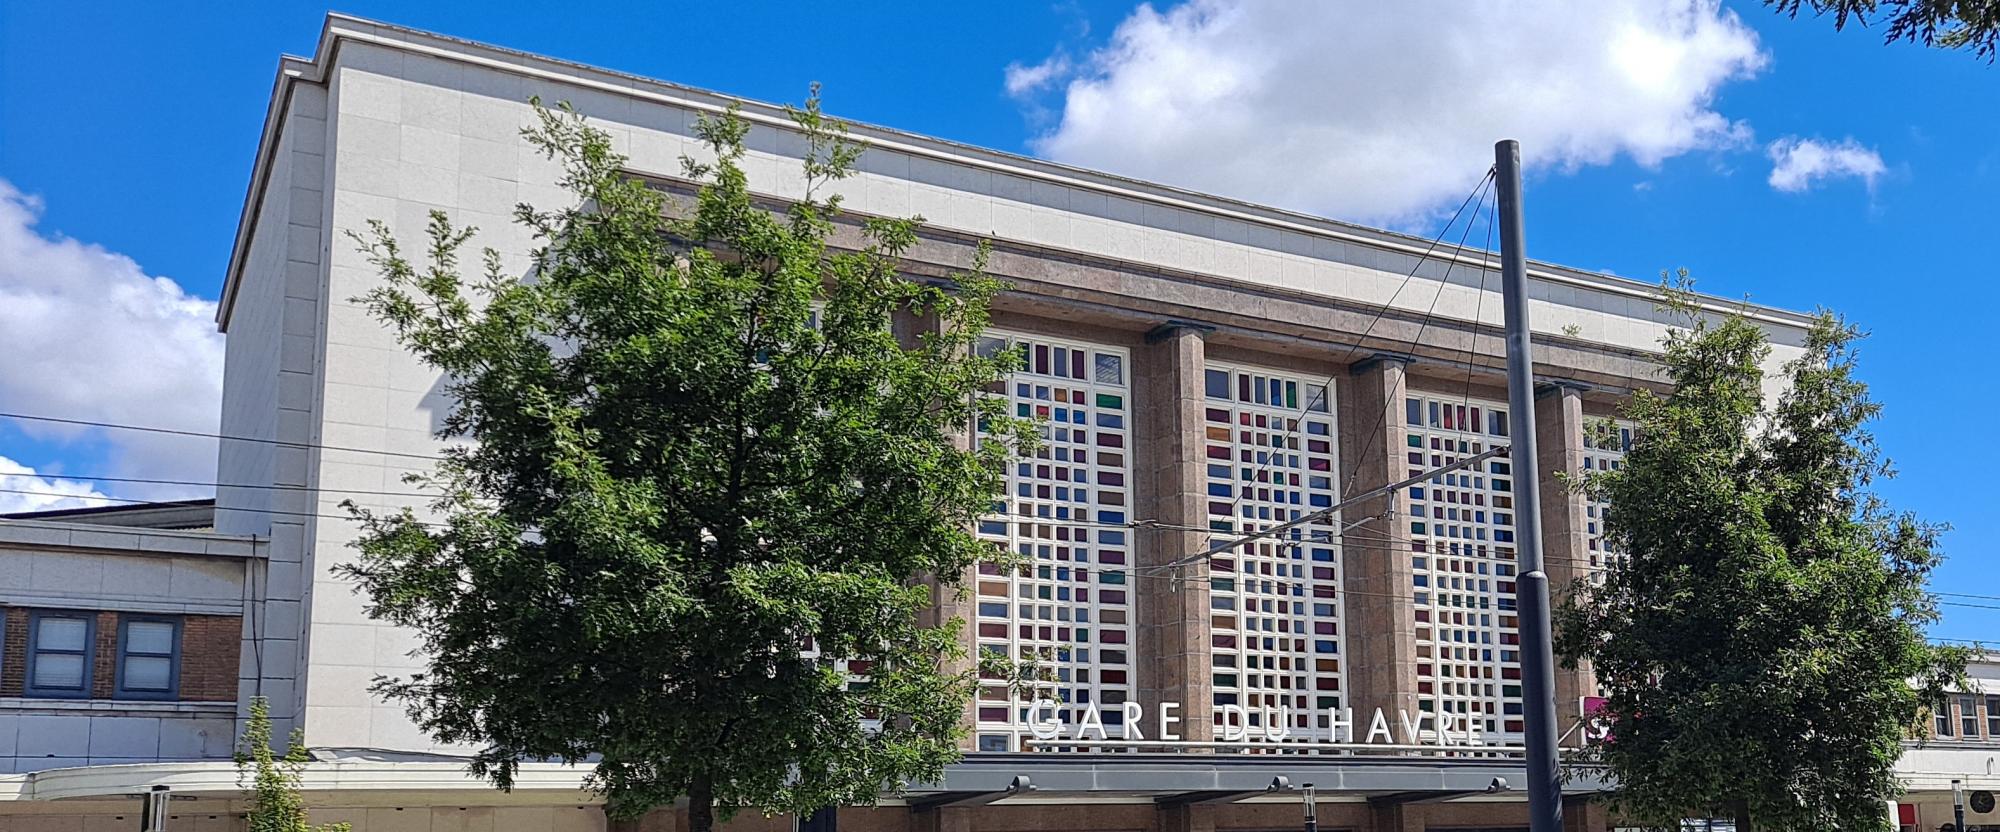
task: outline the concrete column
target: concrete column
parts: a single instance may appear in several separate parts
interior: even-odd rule
[[[1205,357],[1202,327],[1169,324],[1153,331],[1137,355],[1133,372],[1135,399],[1135,518],[1155,520],[1164,528],[1139,528],[1135,561],[1142,567],[1158,566],[1206,548],[1209,535],[1183,528],[1206,528],[1203,402]],[[1136,578],[1136,689],[1147,720],[1141,729],[1149,739],[1158,739],[1162,703],[1176,703],[1181,721],[1175,728],[1181,739],[1205,742],[1213,737],[1213,703],[1209,569],[1206,561]]]
[[[1159,806],[1157,827],[1160,832],[1216,832],[1216,807],[1211,805],[1185,804]]]
[[[1564,832],[1608,832],[1610,826],[1608,809],[1603,803],[1579,796],[1563,798],[1563,821]]]
[[[1354,708],[1357,731],[1364,731],[1376,708],[1381,708],[1392,724],[1399,709],[1418,714],[1414,602],[1407,519],[1402,496],[1390,493],[1344,509],[1344,523],[1360,523],[1348,531],[1342,543],[1347,694],[1344,701]],[[1406,358],[1378,354],[1353,365],[1338,395],[1343,496],[1361,493],[1405,478],[1403,429]]]
[[[1586,498],[1563,481],[1575,482],[1583,473],[1585,419],[1582,408],[1581,387],[1569,384],[1555,384],[1541,390],[1536,407],[1544,562],[1550,578],[1552,602],[1559,605],[1569,597],[1573,583],[1588,576],[1589,537]],[[1579,699],[1595,692],[1595,676],[1586,662],[1576,669],[1556,668],[1557,731],[1568,747],[1582,744],[1582,731],[1573,729],[1580,720]]]
[[[637,820],[620,822],[607,820],[605,828],[611,832],[620,832],[620,830],[634,830],[638,832],[680,832],[683,825],[680,810],[673,807],[663,807],[649,812]]]
[[[914,832],[971,832],[974,826],[975,808],[962,807],[943,807],[926,811],[914,812],[910,814],[909,828]]]
[[[1426,832],[1426,805],[1402,802],[1386,802],[1380,803],[1370,802],[1370,827],[1364,832]]]
[[[957,642],[962,651],[960,656],[944,662],[941,669],[947,673],[962,673],[974,671],[977,662],[973,598],[970,591],[977,581],[976,566],[967,568],[958,578],[957,586],[950,586],[934,577],[923,579],[931,590],[930,605],[919,616],[919,625],[929,628],[944,627],[955,621],[959,630]],[[935,313],[914,314],[906,310],[897,310],[892,319],[892,330],[906,349],[917,347],[921,336],[939,331],[940,321]],[[961,724],[969,729],[958,745],[962,750],[971,751],[977,749],[977,739],[970,729],[976,725],[977,693],[962,705]],[[972,425],[968,422],[958,439],[959,447],[970,447]]]

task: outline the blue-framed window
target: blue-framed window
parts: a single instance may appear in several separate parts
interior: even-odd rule
[[[120,617],[118,627],[115,697],[123,699],[155,699],[168,700],[177,698],[180,667],[181,619],[169,616],[127,614]]]
[[[29,697],[52,698],[89,698],[92,681],[92,657],[96,626],[94,613],[73,611],[35,610],[30,613],[24,694]]]

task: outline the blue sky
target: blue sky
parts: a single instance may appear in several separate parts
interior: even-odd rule
[[[846,117],[986,146],[1089,163],[1125,159],[1145,177],[1430,233],[1440,194],[1484,170],[1486,159],[1457,149],[1491,144],[1486,126],[1522,124],[1532,167],[1527,200],[1531,256],[1648,279],[1662,269],[1689,267],[1708,291],[1795,309],[1835,308],[1875,333],[1863,348],[1864,374],[1887,409],[1877,433],[1903,475],[1880,489],[1898,506],[1953,525],[1939,589],[2000,596],[1999,523],[1983,471],[1987,419],[2000,420],[1986,340],[2000,289],[1992,259],[2000,157],[2000,67],[1810,20],[1787,21],[1750,2],[1694,11],[1708,29],[1682,31],[1674,49],[1641,51],[1659,100],[1609,89],[1583,104],[1498,93],[1485,79],[1540,60],[1540,79],[1601,77],[1605,67],[1561,58],[1596,36],[1551,0],[1495,20],[1462,20],[1463,43],[1414,51],[1396,33],[1438,21],[1383,20],[1381,11],[1333,3],[1307,21],[1253,20],[1216,25],[1231,3],[1207,0],[1205,8],[1136,13],[1133,2],[962,4],[879,3],[843,8],[795,3],[601,3],[553,13],[545,3],[350,3],[345,12],[765,100],[798,101],[811,80],[825,83],[828,110]],[[0,182],[0,231],[49,266],[0,272],[0,300],[37,296],[29,284],[72,268],[151,293],[132,305],[133,325],[86,303],[37,320],[62,322],[58,355],[15,352],[0,370],[0,408],[160,425],[213,402],[208,382],[181,380],[219,355],[187,323],[219,289],[279,53],[311,54],[326,7],[302,4],[0,3]],[[206,479],[214,472],[175,463],[188,452],[95,433],[59,434],[0,423],[0,451],[20,478],[67,473]],[[1079,109],[1087,95],[1166,90],[1169,105],[1201,106],[1198,82],[1218,78],[1231,101],[1251,101],[1193,132],[1131,138],[1150,129]],[[1355,166],[1348,148],[1370,130],[1407,130],[1452,153]],[[1952,605],[1937,636],[2000,638],[2000,610]],[[1774,187],[1773,142],[1806,141],[1824,164]],[[1228,72],[1286,48],[1285,29],[1323,40],[1325,54],[1280,55],[1290,73]],[[1239,172],[1314,164],[1321,158],[1343,163],[1282,182]],[[95,362],[74,373],[48,372],[46,364],[80,353]],[[102,494],[159,496],[158,490],[99,484]],[[1367,112],[1361,134],[1341,118]],[[1364,102],[1354,90],[1394,91]],[[1946,599],[2000,607],[2000,600]]]

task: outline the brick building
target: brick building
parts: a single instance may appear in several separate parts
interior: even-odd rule
[[[1587,441],[1585,426],[1655,379],[1658,340],[1668,326],[1647,283],[1544,263],[1531,264],[1541,482],[1520,482],[1500,459],[1353,506],[1304,534],[1174,566],[1219,533],[1253,532],[1508,442],[1497,265],[1487,254],[1397,234],[863,125],[860,173],[838,186],[853,217],[922,215],[930,220],[905,267],[918,280],[967,266],[979,241],[991,242],[990,270],[1014,285],[997,303],[988,348],[1022,348],[1029,361],[999,395],[1051,425],[1048,451],[1009,470],[1003,509],[979,524],[980,535],[1033,561],[1025,572],[978,569],[963,601],[941,596],[938,614],[967,619],[968,650],[1054,657],[1047,708],[995,684],[968,706],[968,757],[943,779],[872,809],[841,809],[843,827],[886,830],[1267,829],[1296,826],[1302,785],[1316,784],[1322,827],[1362,830],[1491,829],[1524,827],[1518,639],[1514,601],[1513,494],[1541,487],[1546,557],[1558,587],[1604,561],[1598,506],[1557,486],[1555,477],[1618,464],[1619,449]],[[458,749],[438,746],[367,688],[374,676],[416,670],[409,634],[371,620],[334,570],[355,533],[339,502],[389,509],[414,502],[401,479],[436,455],[441,384],[354,302],[377,278],[341,233],[376,218],[414,239],[434,208],[475,226],[511,267],[523,267],[530,241],[507,217],[515,202],[558,203],[557,170],[518,140],[531,96],[570,103],[611,135],[633,172],[674,190],[695,117],[738,104],[752,128],[746,165],[753,190],[774,200],[798,197],[801,143],[778,107],[426,33],[334,15],[312,57],[281,62],[217,320],[228,336],[223,435],[213,541],[246,541],[258,627],[247,628],[235,693],[265,693],[284,727],[303,727],[319,758],[306,775],[317,820],[354,820],[357,830],[602,828],[577,769],[530,765],[510,795],[466,779]],[[0,818],[113,818],[139,782],[171,785],[193,824],[230,828],[235,774],[218,763],[163,762],[116,777],[89,765],[0,780]],[[94,644],[89,685],[116,692],[139,618],[101,610],[60,626]],[[228,623],[207,610],[178,620],[183,690],[205,692],[223,655],[192,652]],[[1742,310],[1772,337],[1771,367],[1800,354],[1807,317],[1754,305]],[[1570,743],[1592,683],[1587,671],[1560,674],[1557,703]],[[1610,827],[1587,775],[1568,784],[1572,828]],[[4,682],[44,612],[9,609]],[[730,828],[779,828],[791,820],[750,818]],[[1177,716],[1175,743],[1152,729]],[[663,811],[647,825],[671,830],[678,818]],[[1389,742],[1367,736],[1379,710]]]

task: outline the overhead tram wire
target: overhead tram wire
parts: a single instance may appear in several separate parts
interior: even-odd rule
[[[1157,567],[1132,567],[1097,570],[1106,573],[1117,573],[1140,579],[1165,579],[1185,582],[1195,579],[1180,575],[1160,575],[1169,565]],[[354,520],[353,516],[272,509],[253,509],[245,508],[244,512],[288,517]],[[95,495],[54,495],[74,499],[113,502],[138,507],[174,505],[170,502],[141,500]],[[1959,601],[1939,600],[1938,604],[1951,607],[2000,610],[2000,606]],[[1056,521],[1055,525],[1073,525],[1141,527],[1152,525],[1152,521],[1139,520],[1121,524],[1080,524],[1074,521]],[[1393,598],[1405,597],[1399,594],[1351,590],[1343,587],[1337,591],[1344,595]],[[2000,596],[1966,593],[1932,592],[1936,595],[2000,601]],[[34,496],[50,496],[48,492],[0,487],[0,493]],[[1373,542],[1393,542],[1392,538],[1380,538],[1343,532],[1341,537],[1358,537]],[[412,519],[416,525],[429,528],[448,528],[449,524]],[[1587,559],[1545,556],[1545,560],[1586,563]],[[1170,528],[1198,529],[1186,527],[1164,526]]]
[[[1372,317],[1354,346],[1349,349],[1346,363],[1351,363],[1353,356],[1359,352],[1361,342],[1366,340],[1375,326],[1389,310],[1456,224],[1468,206],[1474,205],[1475,197],[1483,205],[1486,187],[1494,175],[1494,169],[1490,167],[1484,177],[1468,194],[1445,224],[1440,228],[1416,263],[1400,282],[1397,288]],[[1337,371],[1327,376],[1319,387],[1325,393],[1324,400],[1330,409],[1336,405],[1332,397]],[[1309,396],[1291,421],[1303,420],[1310,410],[1311,400]],[[1239,511],[1241,498],[1240,494],[1231,507],[1232,520]],[[1256,472],[1259,477],[1268,471],[1268,462]],[[1468,218],[1466,234],[1469,234],[1472,219]],[[1429,311],[1434,312],[1437,302],[1435,297]],[[1296,435],[1296,428],[1288,428],[1288,434]],[[1466,235],[1461,236],[1460,250]],[[1447,264],[1447,277],[1451,267]]]
[[[1482,250],[1484,254],[1480,267],[1480,282],[1475,305],[1475,312],[1469,332],[1466,353],[1466,375],[1461,406],[1470,409],[1471,393],[1475,371],[1476,350],[1488,277],[1491,271],[1489,265],[1492,260],[1492,238],[1497,205],[1488,205],[1486,237]]]
[[[1448,285],[1450,269],[1449,267],[1440,281],[1439,291],[1430,308],[1420,320],[1416,331],[1410,341],[1411,347],[1410,354],[1414,355],[1429,324],[1434,316],[1437,304]],[[1395,406],[1395,401],[1387,401],[1376,414],[1374,422],[1368,430],[1359,435],[1365,441],[1386,428],[1387,413]],[[1490,168],[1477,191],[1483,204],[1489,185],[1495,184],[1496,168]],[[1351,467],[1350,473],[1340,491],[1347,492],[1353,488],[1355,478],[1361,470],[1358,463]],[[1454,265],[1464,252],[1464,241],[1469,234],[1471,223],[1467,224],[1466,235],[1462,235],[1458,250],[1450,262]],[[1406,375],[1398,379],[1403,391],[1407,391],[1407,379]],[[1482,255],[1482,271],[1489,260]],[[1350,361],[1359,348],[1358,342],[1355,351],[1350,351]],[[1357,462],[1366,461],[1365,451],[1363,459]],[[1412,278],[1417,270],[1412,270]]]
[[[116,477],[71,473],[65,473],[52,478],[67,480],[281,491],[316,492],[346,495],[433,498],[444,495],[440,492],[389,491],[276,484],[222,483],[213,481]],[[1237,536],[1237,533],[1221,532],[1208,527],[1162,523],[1156,520],[1142,519],[1112,523],[1007,515],[1002,516],[1009,522],[1079,528],[1149,528],[1201,532],[1222,536]],[[20,489],[0,488],[0,492],[91,501],[104,501],[140,505],[172,506],[173,501],[144,500],[103,495],[70,495]],[[2000,601],[2000,595],[1942,591],[1931,591],[1934,596]],[[1395,538],[1342,531],[1343,536],[1377,542],[1395,542]],[[336,519],[349,519],[345,515],[280,512],[276,510],[242,509],[267,513],[282,513]],[[1545,559],[1588,564],[1588,559],[1545,555]],[[1371,517],[1347,523],[1348,528],[1376,517]]]
[[[1181,557],[1151,568],[1157,571],[1176,568],[1198,562],[1220,552],[1227,551],[1245,543],[1273,536],[1332,515],[1348,505],[1398,490],[1442,474],[1453,472],[1507,453],[1508,446],[1497,446],[1485,452],[1468,457],[1455,463],[1427,471],[1401,481],[1376,488],[1272,528],[1244,536],[1228,543],[1213,545],[1206,550]]]
[[[1490,168],[1444,225],[1389,298],[1374,314],[1347,356],[1349,364],[1368,337],[1442,242],[1468,206],[1474,206],[1473,216],[1468,218],[1456,249],[1462,253],[1478,212],[1478,206],[1484,204],[1494,177],[1494,169]],[[1435,313],[1459,256],[1455,255],[1446,263],[1443,281],[1419,324],[1415,339],[1420,340],[1424,330]],[[1309,388],[1303,398],[1305,403],[1294,417],[1289,420],[1286,428],[1287,444],[1297,436],[1297,424],[1305,418],[1311,407],[1313,390]],[[1212,555],[1267,536],[1263,534],[1246,535],[1221,548],[1211,546],[1205,554]],[[1318,389],[1324,392],[1321,398],[1331,410],[1335,375],[1330,373]],[[1251,482],[1259,482],[1281,455],[1273,452],[1256,471]],[[1238,523],[1243,492],[1239,483],[1239,491],[1231,506],[1231,524]],[[1155,568],[1175,568],[1194,562],[1188,555]],[[1316,518],[1330,516],[1334,511],[1322,509],[1306,516]],[[1288,530],[1302,524],[1296,520],[1274,528]],[[1344,491],[1353,484],[1351,476],[1340,490]],[[1348,504],[1351,500],[1343,500],[1335,506]]]
[[[446,458],[441,456],[392,451],[384,449],[371,449],[267,438],[225,435],[218,433],[46,416],[0,411],[0,418],[107,429],[132,431],[273,445],[286,448],[331,450],[364,454],[441,461]]]

